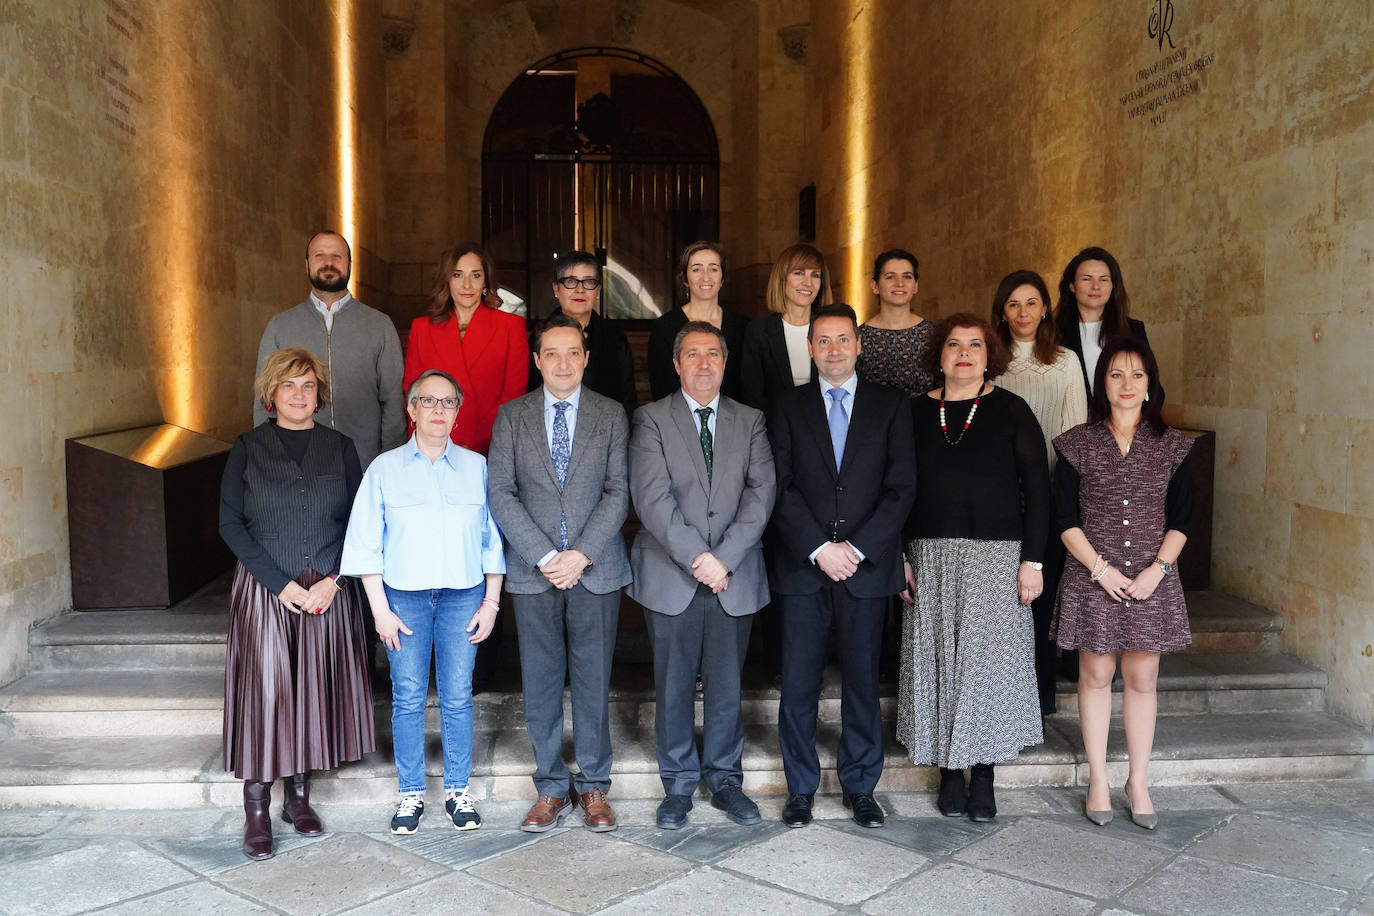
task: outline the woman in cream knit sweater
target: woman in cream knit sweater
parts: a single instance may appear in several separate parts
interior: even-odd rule
[[[1043,432],[1051,473],[1055,464],[1054,437],[1086,421],[1086,393],[1081,367],[1076,354],[1058,344],[1056,325],[1051,318],[1048,288],[1039,274],[1028,270],[1018,270],[1001,279],[991,305],[990,319],[1013,356],[1006,372],[995,380],[996,384],[1020,396],[1031,408]],[[1064,561],[1064,548],[1057,535],[1048,538],[1043,571],[1044,591],[1033,603],[1036,643],[1036,671],[1042,715],[1055,712],[1056,650],[1048,635],[1059,577]]]

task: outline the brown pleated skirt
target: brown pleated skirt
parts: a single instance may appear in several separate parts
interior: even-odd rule
[[[329,609],[320,615],[291,613],[275,596],[238,564],[232,581],[226,657],[223,744],[224,767],[238,778],[265,782],[301,772],[331,769],[341,763],[358,759],[376,747],[363,604],[353,579],[335,596]],[[322,577],[308,569],[295,580],[307,589]]]

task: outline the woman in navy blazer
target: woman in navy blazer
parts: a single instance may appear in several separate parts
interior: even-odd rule
[[[822,253],[811,244],[795,244],[783,250],[772,268],[765,299],[771,314],[752,322],[746,329],[740,356],[741,398],[746,404],[767,412],[778,394],[816,378],[816,371],[806,345],[807,332],[815,308],[832,304],[830,277]]]

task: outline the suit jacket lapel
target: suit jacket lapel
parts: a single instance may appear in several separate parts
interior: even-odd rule
[[[522,439],[528,446],[536,449],[541,457],[544,466],[554,487],[558,488],[557,472],[552,462],[551,448],[544,422],[543,409],[543,389],[541,385],[522,412],[521,421],[523,429]]]
[[[782,386],[784,390],[792,385],[790,358],[787,350],[782,315],[775,314],[769,318],[769,322],[766,328],[766,336],[771,364],[777,380]]]
[[[679,391],[670,397],[670,412],[683,440],[683,445],[696,471],[704,492],[710,496],[710,480],[706,471],[704,455],[702,451],[700,435],[699,418],[688,406],[684,395]]]
[[[578,416],[571,444],[571,456],[567,479],[569,485],[573,480],[585,451],[595,439],[601,413],[599,407],[586,396],[587,390],[583,385],[582,394],[579,400]]]
[[[839,470],[835,463],[833,446],[829,428],[828,416],[822,401],[823,397],[819,381],[814,381],[803,387],[806,393],[802,397],[802,420],[808,427],[816,447],[823,451],[825,465],[834,479],[838,480]]]

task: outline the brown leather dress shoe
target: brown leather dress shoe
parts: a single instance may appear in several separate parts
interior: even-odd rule
[[[617,826],[614,812],[600,789],[593,789],[588,792],[580,794],[580,799],[584,813],[583,821],[586,828],[594,832],[606,832],[614,830]]]
[[[520,828],[524,832],[541,833],[554,828],[572,807],[572,800],[569,796],[558,797],[541,795],[531,807],[521,823]]]

